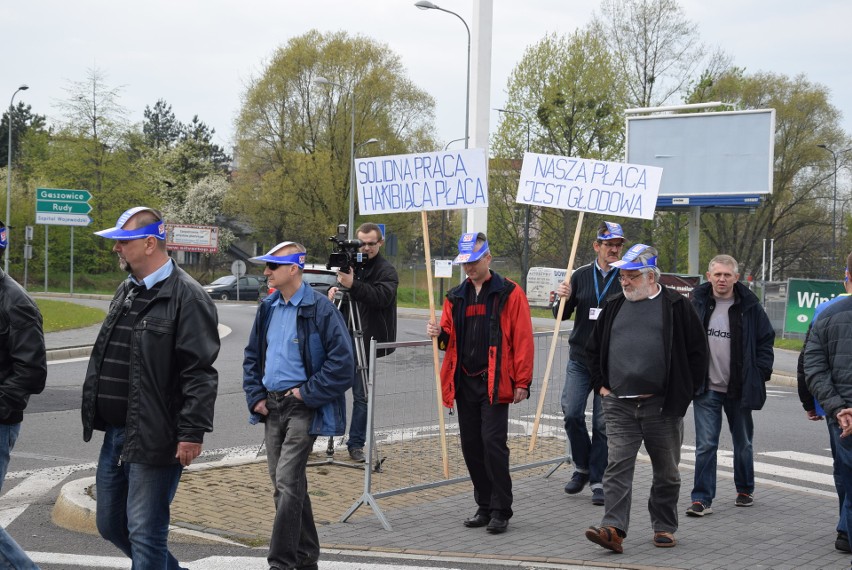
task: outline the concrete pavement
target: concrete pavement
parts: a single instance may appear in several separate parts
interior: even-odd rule
[[[604,509],[591,505],[588,489],[575,496],[566,495],[562,488],[572,469],[564,464],[551,478],[544,478],[545,468],[514,472],[515,514],[505,535],[490,535],[482,529],[466,529],[460,522],[475,510],[469,481],[376,500],[393,529],[385,530],[368,505],[360,507],[346,523],[338,521],[360,496],[364,487],[364,471],[329,464],[308,468],[309,487],[324,549],[393,553],[467,559],[484,562],[500,560],[613,568],[748,569],[848,568],[850,555],[833,550],[837,500],[828,493],[811,493],[806,489],[759,480],[753,508],[736,508],[731,476],[719,470],[719,492],[712,515],[702,518],[685,517],[692,474],[691,464],[682,464],[681,514],[677,548],[659,549],[650,544],[652,533],[646,507],[651,480],[650,462],[641,458],[636,467],[631,527],[621,555],[606,551],[583,538],[586,527],[599,524]],[[184,474],[172,507],[173,540],[232,541],[261,549],[268,542],[273,514],[272,490],[264,458],[240,457],[191,466]],[[79,480],[65,486],[53,512],[56,523],[76,530],[93,532],[92,480]],[[73,332],[47,334],[48,345],[53,350],[92,343],[98,326]],[[794,384],[795,353],[786,350],[777,361],[787,363],[773,375],[773,383]],[[433,468],[441,460],[438,453],[421,453],[414,461],[423,463],[404,467],[412,472]],[[324,442],[318,442],[316,461],[324,461]],[[336,451],[336,459],[349,463],[344,446]],[[397,456],[391,443],[382,447],[382,455]],[[384,470],[395,469],[391,460],[384,465]]]

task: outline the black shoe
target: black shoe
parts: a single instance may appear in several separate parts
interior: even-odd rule
[[[482,527],[488,525],[491,520],[489,516],[481,514],[477,514],[463,521],[464,526],[472,528]]]
[[[348,451],[351,459],[356,462],[365,462],[365,456],[363,448],[349,448]]]
[[[845,552],[852,552],[849,541],[847,533],[838,532],[837,537],[835,541],[835,549]]]
[[[502,533],[506,531],[508,527],[508,520],[496,518],[492,518],[488,524],[486,529],[488,533],[497,534]]]
[[[572,476],[571,480],[564,486],[564,491],[569,494],[577,494],[584,488],[589,479],[589,475],[585,473],[581,473],[575,471]]]
[[[602,488],[596,488],[592,490],[592,496],[591,503],[596,506],[605,506],[605,497],[604,492]]]

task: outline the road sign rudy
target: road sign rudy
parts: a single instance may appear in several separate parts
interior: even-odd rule
[[[92,210],[92,206],[88,203],[92,196],[90,192],[83,190],[39,188],[36,191],[36,224],[79,226],[86,226],[91,223],[91,219],[87,214]]]

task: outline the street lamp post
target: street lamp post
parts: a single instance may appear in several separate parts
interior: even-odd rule
[[[11,228],[11,220],[10,216],[11,202],[11,182],[12,160],[12,120],[14,108],[13,107],[15,97],[19,91],[24,91],[30,88],[27,84],[22,84],[13,94],[10,102],[8,118],[8,137],[7,160],[7,183],[6,206],[6,217],[5,221],[7,228]],[[8,244],[4,253],[4,270],[8,275],[9,269],[9,249]]]
[[[471,36],[470,29],[466,21],[457,13],[440,7],[428,0],[418,0],[414,5],[421,10],[438,10],[455,16],[464,24],[467,34],[467,59],[466,82],[465,117],[465,134],[464,138],[465,148],[469,148],[470,137],[469,132],[470,92],[470,81],[471,75],[470,71],[471,51]],[[462,233],[465,233],[466,226],[466,222],[463,217],[462,226]]]
[[[470,96],[470,68],[471,36],[470,29],[466,21],[457,13],[440,7],[428,0],[420,0],[415,3],[415,6],[422,10],[438,10],[455,16],[464,24],[467,34],[467,60],[466,83],[465,120],[465,148],[469,148],[469,118]]]
[[[521,280],[522,288],[526,291],[527,278],[527,274],[529,270],[529,238],[530,226],[531,208],[528,203],[525,207],[524,232],[524,240],[522,254],[522,271]],[[526,128],[526,152],[530,152],[530,146],[531,124],[529,118],[524,113],[503,108],[495,108],[495,110],[501,113],[512,114],[522,117],[525,122]]]
[[[353,239],[355,180],[355,122],[356,118],[355,111],[355,93],[354,88],[350,90],[351,104],[352,104],[351,117],[350,142],[350,170],[349,193],[348,230],[347,239]],[[344,89],[341,84],[335,83],[323,77],[318,77],[314,80],[314,84],[334,86]]]
[[[836,237],[837,231],[836,215],[837,197],[837,172],[838,170],[837,159],[839,155],[852,150],[852,147],[836,152],[824,144],[819,144],[816,146],[823,149],[832,154],[833,162],[833,192],[832,215],[832,264],[837,261]]]

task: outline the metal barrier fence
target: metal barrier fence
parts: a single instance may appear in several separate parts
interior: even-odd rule
[[[374,343],[369,348],[370,368],[366,451],[368,461],[365,473],[363,494],[341,518],[344,523],[361,505],[369,505],[386,530],[393,530],[376,501],[382,498],[469,480],[460,445],[457,416],[441,406],[445,419],[450,475],[447,479],[443,473],[437,403],[431,341]],[[509,428],[510,470],[515,471],[550,464],[560,464],[569,458],[560,401],[568,357],[568,330],[560,331],[545,399],[536,447],[532,452],[528,451],[532,429],[553,332],[534,333],[535,359],[530,398],[509,408]],[[377,348],[396,348],[394,353],[379,359],[375,357]]]

